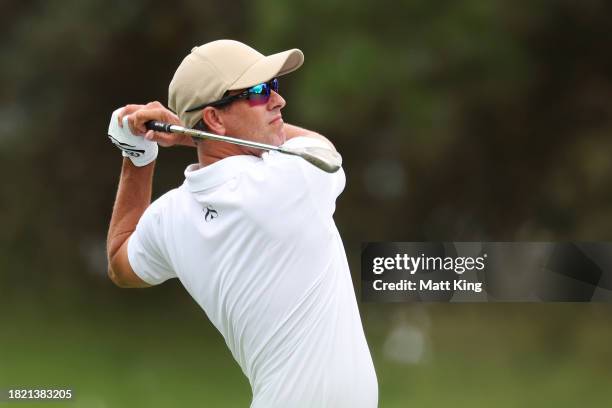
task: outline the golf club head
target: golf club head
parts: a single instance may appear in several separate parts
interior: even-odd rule
[[[319,147],[302,147],[298,148],[282,148],[283,152],[298,156],[302,158],[323,171],[330,173],[334,173],[340,169],[342,165],[342,158],[339,153],[331,149]]]

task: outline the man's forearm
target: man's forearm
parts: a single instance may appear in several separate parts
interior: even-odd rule
[[[327,143],[335,150],[334,145],[326,138],[323,135],[297,126],[286,123],[284,126],[285,134],[287,140],[299,136],[303,136],[310,137],[321,140]]]
[[[139,220],[151,201],[152,187],[152,183],[155,161],[143,167],[135,167],[128,158],[124,158],[122,168],[118,189],[110,224],[107,239],[107,252],[109,261],[113,259],[118,250],[134,231]]]

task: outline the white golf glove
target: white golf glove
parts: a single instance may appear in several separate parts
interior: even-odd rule
[[[131,133],[127,120],[127,115],[123,119],[123,128],[118,125],[118,115],[122,108],[119,108],[112,113],[111,119],[109,124],[108,133],[111,142],[122,151],[124,157],[129,157],[133,164],[138,167],[144,166],[155,160],[158,154],[158,146],[156,142],[150,141],[141,136],[137,136]]]

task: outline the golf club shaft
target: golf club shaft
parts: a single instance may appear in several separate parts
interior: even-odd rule
[[[146,129],[168,133],[178,133],[204,139],[216,140],[263,150],[271,150],[286,154],[300,157],[316,167],[329,173],[334,173],[340,169],[342,162],[342,158],[335,150],[331,150],[327,148],[315,147],[289,148],[289,147],[277,146],[225,136],[219,135],[185,127],[156,121],[150,121],[145,123]]]
[[[283,152],[285,151],[283,149],[272,145],[250,141],[228,136],[223,136],[199,130],[187,128],[182,126],[174,125],[156,121],[150,121],[145,123],[146,129],[169,133],[176,133],[185,134],[192,137],[228,142],[234,144],[265,150],[271,150]]]

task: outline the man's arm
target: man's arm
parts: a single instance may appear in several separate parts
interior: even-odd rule
[[[303,136],[321,140],[326,143],[335,151],[335,146],[326,138],[320,134],[297,126],[286,123],[284,126],[286,138],[288,140],[299,136]]]
[[[153,172],[155,161],[143,167],[135,167],[129,159],[124,157],[118,189],[107,237],[107,251],[109,266],[108,274],[110,278],[117,286],[126,288],[150,286],[135,274],[129,262],[127,252],[128,239],[135,230],[139,220],[151,201]]]

